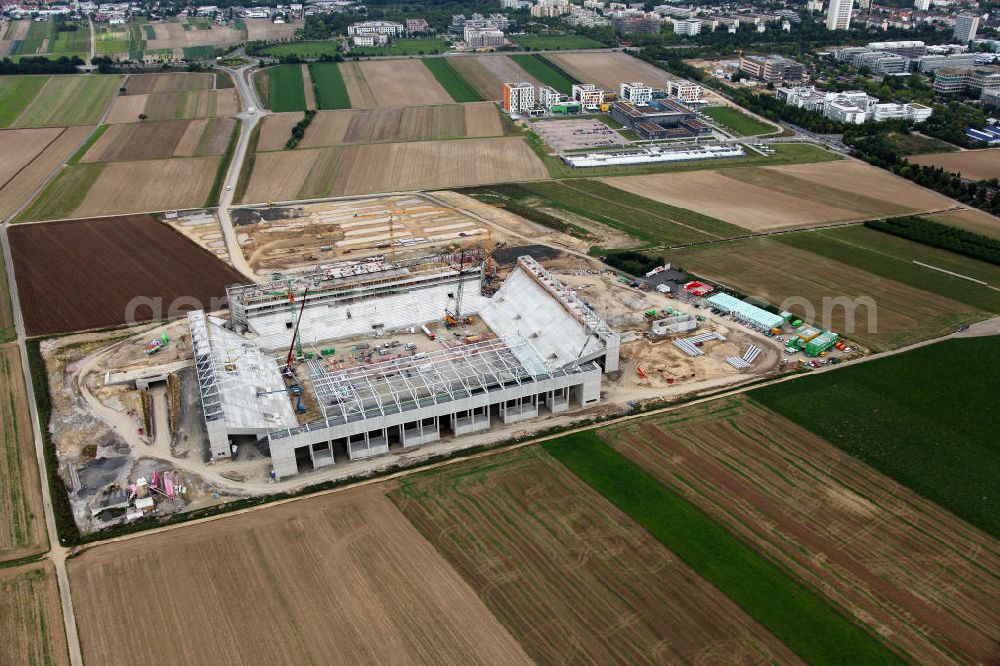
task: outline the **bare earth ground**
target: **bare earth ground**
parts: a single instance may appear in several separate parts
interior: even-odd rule
[[[536,87],[544,85],[525,71],[521,66],[505,55],[485,55],[475,57],[475,62],[486,70],[486,74],[475,77],[477,87],[487,87],[489,94],[483,96],[488,99],[501,100],[503,96],[503,82],[527,82]],[[469,56],[455,59],[456,64],[469,59]]]
[[[754,231],[767,231],[792,228],[801,228],[833,222],[943,209],[955,205],[951,200],[870,166],[849,161],[774,167],[741,167],[708,171],[657,174],[603,179],[606,183],[633,193],[720,219]]]
[[[31,423],[18,347],[14,344],[0,344],[0,430],[3,434],[4,453],[0,458],[0,486],[4,491],[0,496],[0,514],[4,515],[0,523],[0,560],[17,559],[43,551],[47,541]]]
[[[483,99],[492,100],[501,100],[503,82],[486,67],[483,63],[482,57],[457,57],[449,60],[451,65],[479,94]]]
[[[949,172],[959,173],[965,178],[976,180],[988,180],[994,178],[1000,178],[1000,150],[995,149],[959,151],[952,153],[942,153],[907,156],[907,160],[913,164],[940,167]]]
[[[721,243],[705,246],[672,250],[667,257],[673,264],[785,309],[804,315],[803,299],[812,306],[817,324],[841,334],[875,351],[882,351],[945,334],[976,311],[965,304],[890,280],[807,251],[797,249],[767,238]],[[831,307],[829,321],[823,321],[824,299],[846,298],[851,304],[852,323],[844,306]],[[874,320],[869,319],[870,309],[862,304],[853,308],[854,299],[872,299],[876,305]]]
[[[925,218],[942,224],[946,224],[964,229],[971,232],[981,234],[995,238],[1000,238],[1000,218],[978,209],[967,209],[962,211],[926,215]]]
[[[426,66],[418,59],[410,60],[375,60],[358,63],[363,75],[374,94],[375,106],[384,107],[443,104],[453,103],[452,99]]]
[[[374,90],[369,84],[359,62],[346,62],[339,65],[352,108],[373,108],[378,106]]]
[[[304,86],[304,91],[306,106],[307,110],[315,110],[317,107],[311,74],[308,65],[304,63],[301,66],[301,68]]]
[[[0,664],[50,664],[57,666],[69,663],[59,595],[54,571],[48,562],[41,562],[12,568],[0,569]]]
[[[212,89],[215,75],[211,73],[195,73],[176,73],[142,74],[130,75],[126,84],[127,91],[125,95],[160,93],[189,90]]]
[[[118,161],[197,156],[201,151],[206,155],[219,155],[224,151],[235,122],[233,118],[203,119],[194,120],[160,121],[111,125],[86,153],[80,162]]]
[[[353,145],[344,147],[258,154],[245,201],[251,202],[386,192],[434,189],[517,180],[538,180],[548,178],[548,171],[521,138],[486,138],[460,140]],[[490,160],[483,160],[482,155],[490,155]]]
[[[56,167],[67,159],[93,128],[88,126],[75,126],[67,128],[40,154],[25,166],[4,185],[0,186],[0,221],[10,215],[30,197]]]
[[[57,139],[64,129],[60,127],[51,128],[25,129],[16,129],[0,130],[0,145],[4,146],[0,154],[0,190],[4,187],[16,174],[33,160],[51,143]]]
[[[286,662],[338,664],[373,663],[529,663],[522,649],[435,549],[413,528],[376,486],[294,503],[183,530],[95,548],[68,562],[85,660],[89,662],[147,662],[271,664]],[[155,600],[136,612],[136,600]]]
[[[238,111],[238,102],[235,89],[180,91],[140,95],[128,95],[115,98],[107,122],[110,124],[138,122],[140,113],[146,115],[149,120],[167,120],[230,116],[235,115]]]
[[[269,19],[255,19],[249,18],[244,20],[247,27],[247,37],[248,41],[288,40],[293,38],[296,29],[301,29],[304,25],[304,20],[298,19],[287,22],[284,24],[276,24]]]
[[[171,48],[180,48],[193,46],[234,44],[244,40],[242,31],[236,29],[233,24],[222,26],[213,24],[210,30],[192,29],[186,31],[181,23],[161,22],[152,23],[156,39],[146,41],[148,50]],[[291,25],[286,23],[288,32],[292,30]],[[249,28],[250,21],[248,18],[247,23]]]
[[[655,87],[665,87],[665,82],[678,78],[658,68],[630,55],[618,52],[608,53],[602,52],[583,53],[545,54],[546,58],[550,59],[577,79],[585,83],[593,83],[606,90],[618,92],[620,82],[630,82],[639,81]]]
[[[408,477],[391,496],[403,512],[456,568],[537,663],[799,663],[795,655],[745,613],[596,492],[536,446],[481,461],[469,462],[426,475]]]
[[[292,128],[305,116],[302,112],[272,113],[265,117],[259,126],[261,128],[257,145],[257,151],[265,151],[282,150],[290,137]],[[307,136],[325,113],[319,111],[307,131]]]
[[[918,664],[985,663],[996,657],[1000,641],[1000,619],[993,605],[1000,592],[1000,545],[994,540],[807,431],[741,396],[601,431],[600,436],[705,511],[726,528],[822,594]]]
[[[73,212],[73,217],[81,217],[185,208],[195,208],[203,205],[210,189],[220,161],[219,157],[190,158],[109,163],[100,174],[81,204]]]

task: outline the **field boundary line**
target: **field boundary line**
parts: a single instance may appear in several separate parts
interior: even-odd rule
[[[941,268],[916,260],[912,260],[912,263],[932,270],[937,271],[959,278],[985,286],[995,290],[996,288],[990,286],[987,282],[955,272]]]
[[[66,127],[62,127],[59,133],[48,142],[47,142],[40,152],[27,163],[19,169],[4,182],[0,186],[0,190],[4,189],[9,184],[26,169],[43,155],[46,150],[68,130],[68,126]]]

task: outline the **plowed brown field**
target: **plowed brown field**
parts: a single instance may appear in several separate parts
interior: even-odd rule
[[[147,115],[147,120],[168,120],[231,116],[238,112],[238,101],[235,89],[221,89],[219,90],[193,90],[119,96],[114,101],[107,122],[111,124],[139,122],[139,114]]]
[[[81,162],[101,162],[156,159],[211,155],[220,155],[224,151],[235,123],[233,118],[196,119],[195,120],[159,121],[111,125],[82,158]]]
[[[452,58],[450,64],[479,94],[483,99],[492,100],[501,100],[503,82],[484,65],[481,58],[468,57]]]
[[[214,73],[162,73],[160,74],[146,74],[130,75],[126,83],[126,95],[130,95],[193,90],[204,90],[213,88],[215,77]]]
[[[40,154],[36,154],[30,163],[25,164],[15,173],[9,176],[5,184],[0,184],[0,220],[5,219],[26,202],[34,192],[57,167],[66,160],[94,128],[87,126],[74,126],[61,130],[55,139],[43,146],[44,150]],[[27,131],[51,131],[47,130],[24,130]]]
[[[19,172],[40,154],[45,148],[59,137],[65,128],[40,128],[36,129],[16,129],[0,130],[0,146],[4,146],[0,153],[0,191]]]
[[[162,160],[152,160],[108,163],[88,190],[82,202],[72,213],[72,217],[82,217],[187,208],[196,208],[204,205],[220,162],[219,156]]]
[[[1000,591],[1000,543],[796,425],[743,397],[731,398],[601,431],[601,437],[738,536],[855,618],[917,664],[988,663],[1000,653],[1000,618],[994,610]]]
[[[786,647],[619,510],[539,448],[532,448],[404,479],[400,489],[390,494],[402,511],[445,556],[538,663],[801,663]]]
[[[360,63],[356,62],[346,62],[339,65],[352,108],[371,108],[379,106],[374,91],[366,79]]]
[[[432,546],[428,544],[376,487],[312,499],[190,528],[96,548],[68,562],[84,656],[87,662],[125,663],[302,664],[414,663],[525,664],[530,662],[518,644]],[[136,599],[155,600],[135,612]]]
[[[546,53],[546,57],[583,83],[593,83],[606,90],[618,92],[620,82],[640,81],[655,88],[665,88],[665,82],[678,78],[638,58],[620,52],[582,52],[564,54]]]
[[[41,562],[28,565],[0,570],[0,663],[13,665],[30,664],[50,664],[56,666],[69,663],[64,627],[55,574],[50,563]]]
[[[961,174],[964,178],[976,180],[987,180],[1000,177],[1000,149],[985,149],[983,150],[972,150],[947,153],[937,153],[907,156],[907,160],[913,164],[934,166],[942,168],[947,171]]]
[[[28,335],[42,335],[125,323],[129,302],[135,298],[145,297],[162,300],[161,315],[178,314],[193,307],[212,307],[211,299],[223,297],[225,285],[240,281],[242,276],[209,253],[170,228],[145,215],[21,225],[13,226],[9,232],[12,258],[17,278],[18,291]],[[148,307],[136,311],[135,321],[151,320],[153,314]],[[174,301],[181,298],[194,299],[184,303]],[[178,312],[170,313],[172,304]]]

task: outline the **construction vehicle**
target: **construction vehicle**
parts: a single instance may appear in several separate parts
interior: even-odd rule
[[[636,366],[636,372],[639,377],[643,379],[647,379],[647,375],[646,372],[640,367],[642,366]]]
[[[295,412],[299,414],[304,414],[306,409],[302,401],[302,389],[300,384],[296,383],[286,388],[270,391],[258,391],[256,395],[258,398],[266,395],[278,393],[289,393],[296,398]]]
[[[164,332],[160,337],[152,340],[147,345],[145,351],[146,355],[152,355],[159,351],[169,343],[169,336]]]

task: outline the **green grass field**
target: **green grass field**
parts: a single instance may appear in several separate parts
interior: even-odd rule
[[[76,53],[85,53],[89,54],[90,46],[90,32],[87,23],[77,23],[77,30],[73,31],[65,31],[56,33],[55,38],[51,39],[47,50],[49,53],[70,55]]]
[[[418,55],[443,53],[448,50],[448,43],[442,38],[412,38],[410,39],[395,39],[386,46],[370,47],[351,47],[349,52],[353,55],[370,56],[387,55]]]
[[[36,95],[17,120],[17,127],[79,125],[96,124],[122,81],[122,77],[115,75],[72,75],[52,77]]]
[[[508,56],[529,74],[544,84],[550,86],[559,92],[567,95],[571,92],[571,88],[575,81],[568,78],[541,55],[515,54]]]
[[[12,125],[49,79],[47,76],[5,76],[0,78],[0,127],[6,128]]]
[[[310,58],[324,56],[324,55],[333,56],[339,52],[339,42],[335,41],[302,41],[272,45],[262,50],[261,54],[275,57],[292,56],[303,58]]]
[[[8,283],[6,271],[6,264],[2,252],[0,252],[0,343],[8,342],[16,339],[16,332]]]
[[[268,102],[271,110],[275,112],[302,111],[306,109],[304,86],[301,65],[297,64],[272,66],[265,70],[269,83]]]
[[[32,21],[24,38],[17,47],[17,51],[12,55],[31,55],[42,52],[41,50],[47,39],[53,39],[55,36],[55,28],[53,19],[49,19],[44,21]]]
[[[219,51],[218,47],[212,46],[195,46],[191,47],[183,47],[183,57],[188,60],[204,60],[214,58]]]
[[[953,145],[931,137],[912,133],[908,134],[892,133],[886,137],[897,154],[901,156],[928,153],[953,152],[958,149]]]
[[[860,226],[852,226],[819,231],[808,231],[777,236],[777,240],[794,247],[806,250],[867,271],[878,276],[894,280],[913,287],[942,295],[982,310],[1000,314],[1000,291],[913,263],[917,261],[986,282],[990,285],[1000,285],[1000,267]]]
[[[762,122],[735,108],[727,106],[707,107],[702,111],[719,124],[740,136],[752,136],[776,132],[780,129],[773,125]]]
[[[579,179],[551,182],[527,183],[512,185],[484,186],[472,189],[483,201],[491,201],[490,192],[537,208],[541,206],[567,212],[624,232],[646,245],[669,245],[713,240],[719,238],[746,235],[746,230],[710,217],[631,194],[597,181]]]
[[[451,65],[445,58],[430,58],[422,60],[425,65],[453,99],[457,103],[484,101],[478,93]]]
[[[94,184],[107,163],[89,163],[64,168],[58,175],[18,217],[15,221],[27,221],[61,219],[69,216],[83,201],[88,191]]]
[[[1000,361],[996,336],[947,341],[851,367],[750,391],[748,396],[800,425],[995,537],[1000,535],[1000,499],[996,493],[1000,470],[1000,411],[995,407],[1000,391]]]
[[[817,595],[794,581],[775,565],[745,545],[686,500],[675,494],[640,467],[617,453],[591,431],[567,436],[542,444],[547,451],[629,516],[808,662],[812,664],[873,664],[902,663],[886,647],[835,610]]]
[[[318,108],[323,110],[342,109],[349,109],[351,105],[344,81],[338,63],[311,63],[309,68],[314,87],[316,100]]]
[[[518,47],[536,50],[586,49],[597,48],[606,48],[604,44],[583,35],[515,35],[510,38]]]

